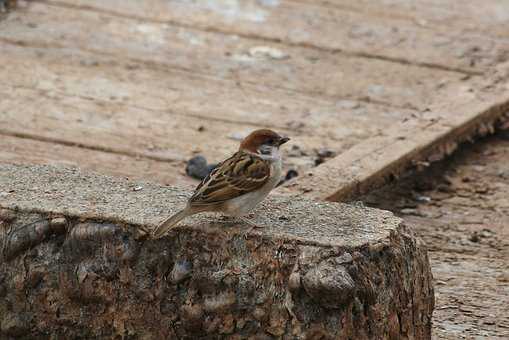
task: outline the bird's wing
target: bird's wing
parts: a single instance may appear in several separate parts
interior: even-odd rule
[[[230,158],[221,163],[199,184],[189,201],[191,206],[206,205],[220,203],[256,190],[262,187],[268,180],[270,176],[270,162],[257,156],[241,151],[239,151]]]

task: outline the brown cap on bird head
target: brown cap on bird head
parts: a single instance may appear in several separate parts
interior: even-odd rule
[[[279,135],[279,134],[269,129],[260,129],[252,132],[242,141],[240,145],[240,149],[247,150],[251,152],[256,152],[260,146],[265,144],[274,146],[278,147],[290,140],[288,137]]]

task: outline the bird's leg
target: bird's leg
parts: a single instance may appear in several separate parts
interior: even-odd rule
[[[250,226],[248,230],[247,229],[246,234],[251,232],[255,229],[261,229],[264,227],[255,223],[249,219],[243,216],[239,216],[238,219],[243,222]]]

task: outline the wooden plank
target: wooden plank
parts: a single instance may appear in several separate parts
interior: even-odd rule
[[[398,18],[370,16],[337,8],[326,8],[309,3],[305,3],[288,0],[262,2],[254,0],[244,1],[174,1],[170,2],[155,0],[125,2],[120,0],[109,1],[89,0],[61,0],[46,2],[102,12],[142,19],[153,22],[169,22],[185,26],[197,27],[206,30],[240,35],[264,40],[364,56],[369,58],[391,60],[396,62],[471,73],[482,72],[504,53],[507,45],[507,39],[487,36],[480,37],[476,32],[458,31],[453,27],[438,29],[420,26]],[[490,54],[473,64],[468,51],[480,50]]]
[[[429,69],[381,60],[349,56],[302,47],[289,46],[279,43],[262,44],[257,40],[169,25],[165,23],[148,22],[84,10],[34,3],[26,9],[14,14],[6,21],[0,24],[0,37],[27,46],[37,46],[51,48],[84,50],[91,53],[110,56],[114,60],[121,61],[144,68],[157,68],[161,73],[170,68],[220,80],[228,79],[248,88],[253,87],[288,91],[297,96],[307,96],[375,102],[394,107],[423,109],[434,95],[446,83],[458,81],[464,74],[434,69]],[[273,53],[274,58],[263,53]],[[94,31],[87,28],[94,27]]]
[[[285,149],[287,165],[311,173],[289,189],[293,193],[305,192],[320,198],[337,199],[362,190],[385,179],[389,173],[397,173],[413,161],[425,159],[431,150],[446,146],[476,128],[481,119],[495,119],[490,105],[504,101],[498,97],[471,98],[482,93],[481,77],[471,75],[483,72],[498,60],[500,39],[469,34],[443,49],[439,38],[452,40],[459,33],[454,28],[446,32],[410,25],[407,19],[370,16],[365,17],[367,33],[357,37],[364,13],[286,0],[281,2],[207,2],[191,3],[148,0],[144,2],[36,1],[0,23],[0,79],[10,80],[0,85],[0,133],[105,153],[167,162],[175,169],[183,169],[185,160],[197,153],[203,153],[212,161],[221,160],[236,149],[239,137],[260,126],[272,127],[290,135],[302,153],[295,158]],[[475,41],[480,43],[482,51],[489,46],[495,54],[487,56],[486,63],[470,64],[456,54],[458,49],[470,48]],[[328,148],[341,156],[314,169],[315,149]],[[285,56],[270,57],[266,49],[259,58],[248,53],[253,47],[274,48]],[[398,26],[398,32],[391,32],[386,29]],[[471,89],[463,94],[463,86]]]
[[[68,97],[58,94],[22,88],[14,88],[0,85],[0,93],[2,97],[0,104],[0,133],[68,145],[78,145],[89,149],[176,163],[183,169],[185,160],[199,153],[203,154],[212,162],[216,162],[233,153],[238,147],[239,141],[228,137],[238,134],[244,134],[256,128],[245,124],[228,123],[211,121],[205,123],[202,118],[186,117],[158,111],[140,109],[120,104],[107,104],[78,97]],[[337,151],[337,145],[322,138],[304,136],[292,133],[295,145],[299,145],[301,149],[306,155],[289,161],[288,166],[294,166],[299,170],[314,166],[314,149],[324,147]],[[199,130],[200,125],[204,127],[204,131]]]
[[[408,21],[417,25],[440,31],[454,29],[460,31],[504,38],[509,38],[509,32],[506,27],[509,20],[509,5],[508,1],[492,0],[484,0],[481,5],[478,0],[420,0],[416,1],[394,0],[382,0],[378,1],[360,0],[354,2],[347,0],[294,0],[292,1],[317,4],[327,7],[336,7],[343,10],[361,13],[366,16],[372,16],[392,18]]]
[[[10,75],[9,83],[14,86],[30,88],[47,91],[57,91],[61,94],[127,105],[152,110],[163,111],[210,120],[294,130],[299,133],[326,137],[331,139],[340,140],[357,135],[362,136],[381,129],[396,120],[403,119],[415,111],[352,101],[316,99],[311,97],[298,96],[283,90],[248,87],[238,87],[235,83],[218,79],[206,79],[177,71],[166,70],[164,77],[158,69],[137,68],[133,69],[131,64],[107,56],[103,58],[94,54],[72,50],[21,47],[8,45],[3,45],[1,58],[6,64],[0,64],[0,71]],[[370,127],[365,125],[367,121],[378,122]],[[66,59],[65,65],[60,61]]]
[[[16,120],[16,104],[25,96],[46,96],[38,99],[45,102],[45,113],[39,113],[42,103],[35,105],[24,105],[21,110],[33,110],[30,114],[25,111],[25,118],[34,115],[60,115],[55,112],[68,110],[58,107],[69,106],[78,121],[81,114],[81,120],[93,125],[93,119],[109,121],[114,114],[108,111],[120,111],[126,122],[131,121],[129,129],[136,134],[148,134],[146,143],[158,145],[149,131],[149,126],[157,124],[155,131],[160,130],[162,125],[168,125],[167,133],[176,125],[192,124],[189,133],[192,137],[208,135],[196,131],[197,127],[210,124],[210,133],[219,133],[222,137],[235,132],[244,132],[259,126],[270,126],[289,133],[297,139],[303,138],[302,148],[311,147],[330,147],[339,152],[371,134],[379,133],[396,119],[403,119],[413,112],[406,110],[391,110],[371,104],[318,101],[311,98],[296,98],[290,94],[258,92],[246,97],[242,89],[225,87],[221,82],[207,81],[176,73],[161,78],[157,71],[144,69],[126,72],[125,65],[112,65],[100,63],[96,66],[81,65],[80,61],[87,60],[88,55],[73,55],[76,60],[68,59],[64,65],[56,59],[65,55],[58,51],[53,55],[35,49],[32,56],[29,48],[8,46],[0,58],[0,72],[9,77],[11,86],[3,85],[6,98],[12,97],[12,101],[4,101],[1,113],[7,119]],[[221,125],[232,126],[230,133],[212,128]],[[171,148],[178,151],[180,141],[166,141],[162,144],[178,143]],[[103,129],[107,134],[107,128],[118,126],[109,122]],[[148,126],[143,130],[135,130],[136,124]],[[137,147],[138,153],[147,154],[146,148]],[[135,118],[128,119],[129,111]],[[365,124],[376,120],[377,124]],[[113,144],[122,145],[118,140]],[[14,95],[16,88],[20,93]],[[76,108],[75,102],[81,103]]]
[[[152,181],[170,185],[178,185],[183,188],[192,189],[198,182],[185,175],[184,167],[177,164],[124,155],[53,143],[2,135],[0,139],[0,163],[9,164],[47,164],[57,166],[72,166],[120,177],[127,177],[131,179],[148,179]]]
[[[477,83],[477,87],[450,88],[450,95],[430,107],[430,114],[427,119],[420,122],[413,121],[401,122],[388,131],[386,135],[369,138],[331,160],[313,169],[297,181],[291,182],[278,191],[283,194],[303,195],[322,200],[345,201],[365,193],[390,181],[412,168],[439,160],[454,151],[459,143],[493,131],[497,120],[509,120],[509,71],[494,82],[487,80]]]

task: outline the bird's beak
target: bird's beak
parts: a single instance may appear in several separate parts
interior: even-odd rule
[[[290,138],[286,137],[281,137],[279,141],[279,144],[277,145],[282,146],[280,145],[284,144],[290,140]]]

